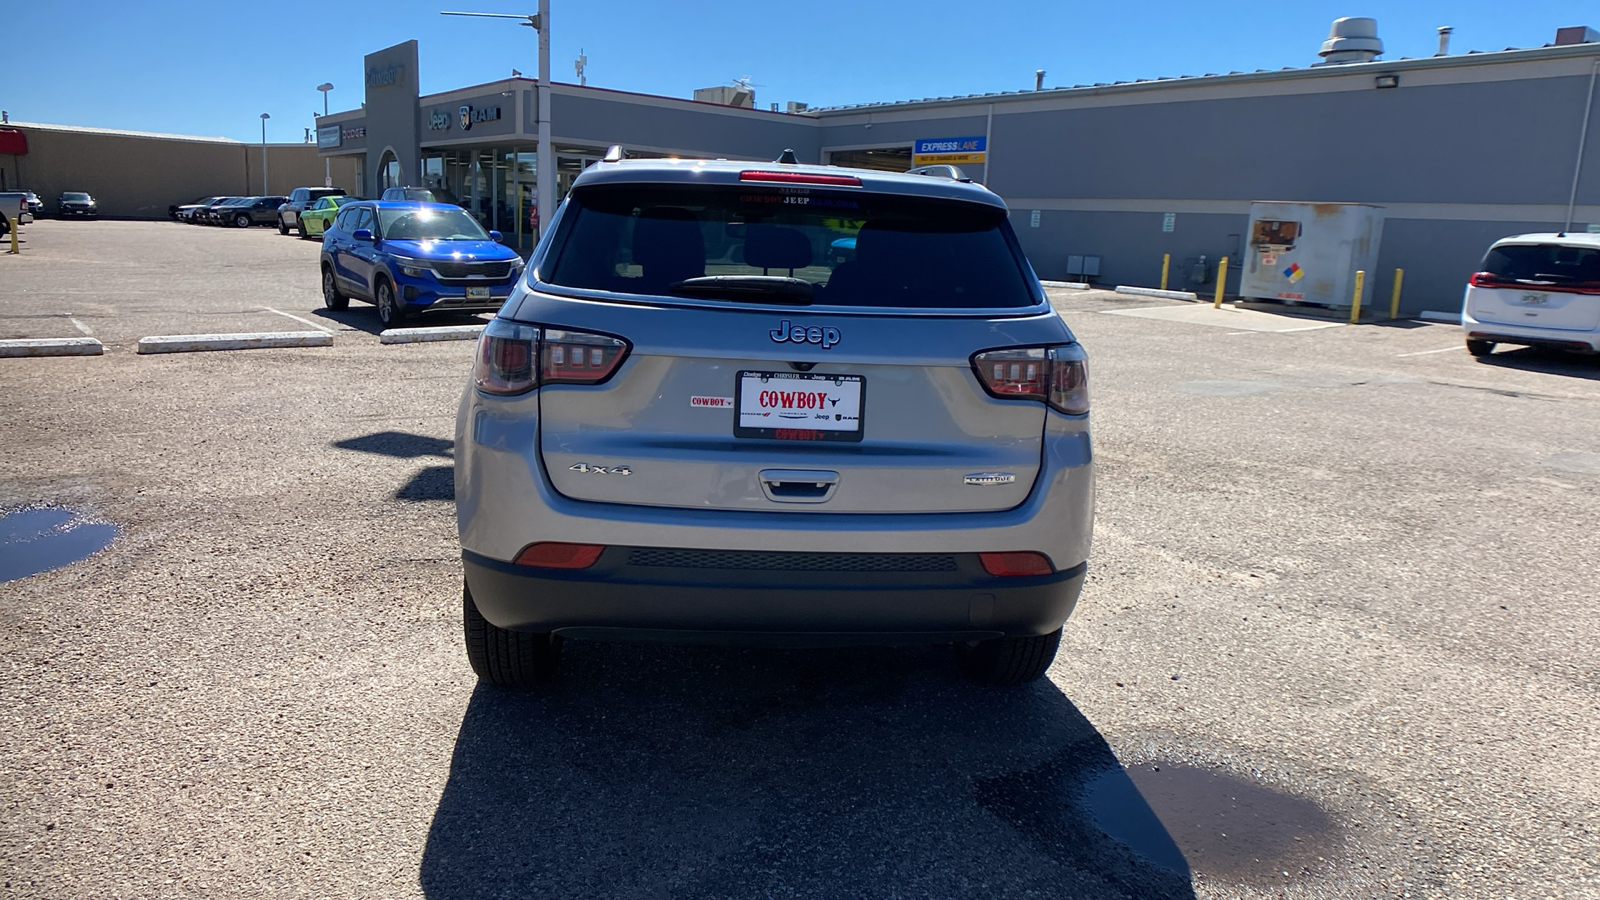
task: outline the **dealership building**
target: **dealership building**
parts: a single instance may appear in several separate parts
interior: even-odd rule
[[[952,162],[1006,200],[1019,238],[1042,278],[1154,286],[1168,257],[1171,288],[1211,291],[1221,256],[1233,261],[1225,288],[1236,293],[1241,258],[1252,254],[1248,215],[1253,201],[1365,204],[1382,208],[1381,244],[1368,282],[1386,299],[1394,269],[1405,269],[1402,308],[1408,312],[1457,309],[1463,284],[1493,239],[1520,232],[1600,229],[1599,34],[1587,27],[1551,29],[1552,43],[1538,48],[1450,53],[1443,28],[1438,56],[1387,60],[1373,20],[1344,18],[1321,46],[1309,35],[1303,67],[821,108],[759,108],[748,88],[707,89],[691,100],[555,82],[549,92],[557,200],[613,144],[635,156],[771,160],[789,148],[803,161],[901,171],[919,163]],[[372,198],[392,184],[444,187],[524,250],[532,245],[537,186],[538,82],[519,77],[427,95],[419,91],[417,42],[409,41],[365,56],[364,104],[320,118],[315,150],[348,189]]]

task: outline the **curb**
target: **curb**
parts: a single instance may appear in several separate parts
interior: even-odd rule
[[[403,329],[387,329],[379,333],[380,344],[400,344],[468,340],[475,340],[486,326],[482,325],[463,325],[459,326],[441,326],[425,328]]]
[[[1157,297],[1171,299],[1194,301],[1199,299],[1197,294],[1193,292],[1163,290],[1159,289],[1118,285],[1114,289],[1115,293]]]
[[[227,350],[320,347],[333,346],[333,334],[319,331],[306,332],[285,332],[230,334],[208,334],[152,336],[141,338],[137,345],[137,354],[149,354]]]
[[[0,340],[0,358],[75,356],[96,356],[105,354],[103,345],[99,340],[89,337],[70,338],[24,339]]]
[[[1041,280],[1040,284],[1047,288],[1069,289],[1076,290],[1087,290],[1091,289],[1090,285],[1085,282],[1074,282],[1052,281]]]

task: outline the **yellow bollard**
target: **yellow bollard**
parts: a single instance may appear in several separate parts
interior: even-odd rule
[[[1163,261],[1160,285],[1160,290],[1167,290],[1168,284],[1168,277],[1170,261],[1170,254],[1163,254]]]
[[[1224,256],[1219,262],[1216,283],[1216,288],[1213,307],[1219,309],[1222,302],[1228,267],[1228,257]]]
[[[1360,315],[1361,301],[1364,285],[1365,274],[1364,270],[1358,270],[1356,273],[1353,301],[1350,324],[1358,324]]]
[[[1397,268],[1395,271],[1389,318],[1392,320],[1398,318],[1401,293],[1404,272],[1403,268]]]

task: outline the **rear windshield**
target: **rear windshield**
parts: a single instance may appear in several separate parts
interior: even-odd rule
[[[1583,248],[1548,244],[1534,245],[1504,245],[1492,248],[1485,257],[1481,270],[1505,281],[1562,284],[1579,284],[1600,286],[1600,249]]]
[[[489,236],[467,212],[459,208],[420,207],[416,208],[380,208],[379,215],[382,237],[387,240],[488,240]]]
[[[835,305],[964,309],[1026,307],[1034,304],[1024,262],[1003,210],[973,203],[821,188],[597,185],[572,192],[544,279],[550,284],[611,292]]]

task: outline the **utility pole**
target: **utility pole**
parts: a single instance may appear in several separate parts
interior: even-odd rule
[[[522,15],[494,13],[441,11],[445,15],[518,19],[522,25],[535,29],[538,34],[539,72],[537,88],[537,163],[536,176],[537,206],[540,236],[548,225],[554,209],[556,164],[551,141],[550,106],[550,0],[538,0],[539,12],[535,15]]]
[[[265,112],[260,115],[262,128],[262,142],[263,178],[262,184],[263,188],[262,195],[268,195],[268,158],[266,136],[266,122],[271,116]]]
[[[329,111],[328,102],[328,93],[335,87],[330,83],[326,82],[316,87],[322,93],[324,101],[324,111],[323,116],[326,117]],[[325,158],[325,182],[324,187],[332,187],[331,176],[331,158]],[[320,153],[320,135],[318,140]]]

